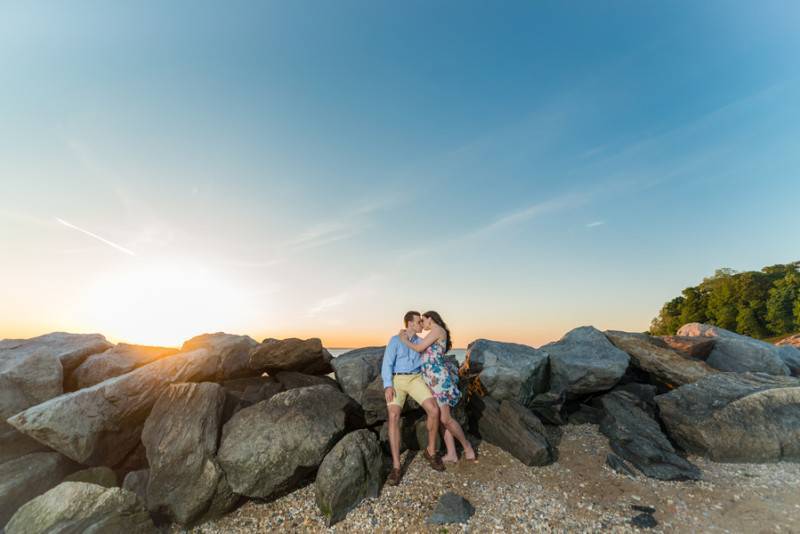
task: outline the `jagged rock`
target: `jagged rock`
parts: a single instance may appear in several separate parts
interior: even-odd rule
[[[333,379],[327,376],[312,375],[296,372],[285,371],[274,374],[274,379],[281,385],[284,391],[301,387],[306,387],[316,385],[327,385],[339,389],[338,383]]]
[[[72,373],[68,389],[73,390],[89,387],[110,378],[121,375],[166,356],[177,353],[177,349],[163,347],[134,345],[121,343],[103,352],[92,355],[85,359]]]
[[[546,352],[526,345],[479,339],[472,342],[467,349],[466,358],[462,366],[462,372],[471,375],[477,374],[481,385],[489,396],[497,400],[512,400],[527,406],[536,394],[547,391],[548,368],[548,356]]]
[[[612,450],[630,463],[647,476],[661,480],[699,480],[701,476],[700,470],[677,453],[667,438],[662,432],[658,423],[648,412],[640,398],[629,392],[622,390],[616,390],[601,397],[600,401],[605,413],[599,428],[609,439]]]
[[[17,509],[25,503],[59,484],[65,477],[81,467],[57,452],[38,452],[8,461],[0,465],[0,526],[5,525]]]
[[[634,470],[621,458],[612,452],[607,454],[606,461],[606,465],[616,472],[630,477],[635,479],[636,475]]]
[[[633,365],[645,371],[664,383],[677,386],[693,382],[707,375],[718,371],[701,361],[686,358],[674,350],[660,346],[646,336],[641,337],[620,335],[614,332],[606,332],[606,336],[615,346],[628,354]]]
[[[547,439],[545,429],[541,422],[535,415],[522,405],[512,400],[498,401],[489,397],[480,397],[474,394],[470,400],[471,429],[478,432],[481,438],[505,450],[526,465],[545,465],[552,462],[555,457],[555,453]]]
[[[438,524],[467,523],[476,510],[469,501],[459,495],[449,492],[445,492],[439,499],[433,512],[426,521],[429,524]]]
[[[553,425],[561,425],[566,424],[567,419],[564,413],[566,398],[566,391],[557,392],[553,391],[549,391],[535,396],[528,405],[529,408],[535,415]]]
[[[63,481],[67,482],[86,482],[95,484],[106,487],[114,487],[118,486],[117,477],[116,473],[110,468],[103,466],[99,466],[81,470],[71,474],[64,478]]]
[[[386,420],[388,415],[381,375],[381,366],[385,347],[369,347],[351,351],[337,357],[331,362],[335,372],[336,380],[344,393],[351,397],[361,406],[364,411],[366,423],[370,425]],[[406,401],[406,410],[412,409],[415,405],[410,398]]]
[[[231,357],[230,346],[217,336],[216,343],[209,343],[205,347],[168,356],[123,375],[109,379],[94,386],[54,398],[32,407],[8,420],[14,427],[80,463],[91,465],[116,465],[126,457],[138,444],[143,424],[158,396],[172,383],[223,380],[249,370],[232,366],[236,359]],[[245,342],[232,339],[234,347]]]
[[[776,342],[776,346],[787,346],[785,345],[793,346],[800,349],[800,333],[799,333],[784,338]]]
[[[791,345],[783,345],[778,348],[780,356],[784,363],[789,369],[793,377],[794,376],[800,376],[800,350]]]
[[[82,482],[65,482],[28,502],[17,511],[6,526],[6,534],[41,534],[55,532],[91,532],[96,533],[107,532],[132,534],[155,533],[156,530],[148,513],[143,504],[135,494],[121,488],[107,488],[94,484]]]
[[[541,348],[550,355],[550,389],[557,392],[565,391],[569,397],[611,389],[618,382],[625,372],[630,361],[627,354],[614,346],[603,333],[591,326],[585,326],[571,330],[561,340],[546,345]]]
[[[100,334],[72,334],[56,332],[28,339],[9,339],[0,341],[0,463],[34,452],[49,450],[44,445],[24,435],[6,423],[6,419],[30,407],[62,394],[65,372],[70,370],[91,354],[105,350],[112,345]]]
[[[655,338],[661,340],[667,347],[672,349],[685,356],[698,359],[705,360],[709,355],[713,349],[714,345],[714,339],[701,336],[679,336],[659,336]]]
[[[690,323],[681,327],[678,331],[678,335],[700,336],[714,338],[714,346],[706,361],[710,366],[720,370],[742,373],[747,372],[761,372],[776,375],[790,375],[790,371],[781,356],[779,348],[774,345],[729,331],[715,326],[698,323]]]
[[[255,340],[245,335],[237,335],[219,332],[211,334],[205,334],[193,337],[182,345],[181,352],[187,352],[205,348],[217,356],[217,370],[213,380],[217,382],[252,376],[256,373],[249,366],[250,352],[259,345]]]
[[[225,396],[223,388],[216,383],[204,383],[173,384],[163,392],[154,406],[144,426],[141,439],[146,448],[150,467],[147,489],[147,506],[152,513],[185,525],[199,518],[209,508],[220,480],[224,475],[216,460],[220,425]]]
[[[131,471],[125,477],[122,486],[123,488],[136,494],[140,498],[143,503],[147,504],[147,488],[149,477],[149,469],[141,469],[143,470]]]
[[[716,461],[743,462],[763,462],[800,459],[800,379],[757,373],[716,373],[656,397],[662,421],[673,440],[685,450],[707,456]]]
[[[323,375],[332,372],[331,362],[332,358],[329,352],[323,347],[320,339],[314,338],[303,340],[295,338],[280,340],[268,338],[250,352],[250,365],[252,369],[265,371],[271,375],[284,371],[293,371],[308,374]]]
[[[568,423],[573,425],[588,424],[599,424],[604,415],[602,410],[582,403],[579,406],[577,410],[569,414],[568,419]]]
[[[371,431],[364,429],[349,433],[335,445],[322,461],[317,474],[315,483],[316,503],[326,520],[328,527],[343,519],[349,511],[356,507],[364,498],[377,497],[379,493],[383,463],[383,456],[377,439]]]
[[[358,405],[344,394],[329,386],[317,385],[283,392],[238,412],[224,425],[222,439],[217,457],[233,490],[237,493],[251,497],[266,498],[295,488],[313,474],[325,456],[347,429],[363,427],[363,413]]]
[[[113,468],[119,475],[123,477],[129,472],[148,468],[148,464],[146,450],[143,444],[139,441],[131,452],[119,463],[113,466]]]

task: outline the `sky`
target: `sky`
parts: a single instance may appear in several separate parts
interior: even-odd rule
[[[406,310],[437,310],[448,322],[456,348],[480,337],[540,346],[581,325],[643,332],[662,304],[722,266],[744,271],[800,258],[800,2],[674,1],[398,2],[292,2],[3,2],[0,6],[0,338],[29,337],[52,331],[101,332],[113,341],[173,345],[202,332],[223,331],[265,337],[320,337],[329,348],[380,345],[398,331]]]

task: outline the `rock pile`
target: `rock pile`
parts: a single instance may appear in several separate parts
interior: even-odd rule
[[[177,349],[108,343],[102,335],[54,333],[26,340],[0,340],[0,524],[8,533],[77,530],[152,532],[164,524],[194,525],[228,512],[247,499],[274,499],[315,479],[316,503],[328,526],[340,521],[365,498],[378,496],[387,471],[386,410],[380,371],[384,347],[358,349],[333,359],[319,339],[266,339],[259,343],[246,336],[219,333],[196,336]],[[547,466],[558,458],[559,424],[597,423],[614,451],[606,460],[618,472],[664,480],[698,480],[703,473],[684,456],[688,451],[717,461],[764,462],[800,459],[800,351],[788,342],[778,347],[709,325],[687,324],[674,336],[661,337],[583,327],[568,332],[562,339],[539,348],[479,338],[470,345],[460,371],[463,401],[452,412],[470,434],[500,447],[528,466]],[[422,410],[408,401],[402,419],[402,447],[417,449],[428,439]],[[468,521],[472,509],[460,496],[444,496],[433,522]]]

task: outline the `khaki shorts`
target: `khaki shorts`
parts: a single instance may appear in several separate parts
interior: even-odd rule
[[[420,374],[415,374],[411,375],[393,375],[393,385],[395,392],[394,398],[388,405],[396,405],[402,408],[406,402],[406,397],[410,395],[420,406],[426,400],[433,397],[432,393]]]

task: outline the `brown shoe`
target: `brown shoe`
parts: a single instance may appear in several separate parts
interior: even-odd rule
[[[432,457],[428,452],[426,448],[423,451],[423,455],[430,465],[433,470],[440,471],[445,471],[445,467],[442,462],[438,454],[434,454]]]
[[[402,475],[400,469],[393,468],[390,473],[387,479],[387,484],[391,486],[397,486],[400,482]]]

